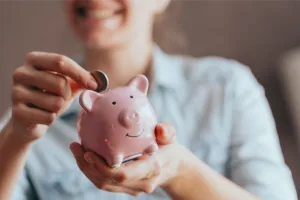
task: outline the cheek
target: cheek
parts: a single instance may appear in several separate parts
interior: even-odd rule
[[[128,12],[128,14],[137,18],[136,20],[141,19],[148,19],[153,17],[155,13],[156,1],[154,0],[124,0],[124,4],[127,8]]]
[[[151,27],[154,16],[154,13],[155,1],[151,0],[124,0],[127,7],[128,13],[128,22],[133,28],[135,32],[138,32],[144,30],[149,30],[149,27]]]

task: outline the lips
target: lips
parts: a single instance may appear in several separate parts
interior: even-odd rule
[[[105,43],[110,43],[110,40],[107,40],[108,37],[111,38],[116,34],[121,33],[116,30],[121,30],[123,25],[126,24],[127,18],[127,7],[123,0],[65,0],[68,2],[67,7],[69,15],[69,20],[76,32],[76,33],[87,45],[92,46],[98,45],[103,42]]]
[[[85,18],[86,17],[102,19],[105,19],[113,16],[119,14],[123,13],[124,10],[120,9],[121,10],[90,10],[87,8],[82,7],[78,7],[74,9],[77,16]]]
[[[121,5],[121,4],[114,3],[114,1],[106,1],[108,0],[103,1],[97,0],[99,1],[76,1],[74,5],[74,11],[76,15],[82,18],[89,18],[106,19],[111,17],[117,14],[119,14],[123,13],[125,9]]]

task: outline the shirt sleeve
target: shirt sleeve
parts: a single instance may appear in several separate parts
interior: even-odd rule
[[[230,150],[229,169],[229,174],[232,181],[264,200],[297,200],[296,192],[291,173],[284,160],[279,142],[275,124],[269,105],[262,88],[248,68],[239,68],[237,69],[232,82],[233,105],[232,122],[232,130]]]
[[[28,179],[28,176],[25,169],[23,169],[20,175],[16,186],[15,187],[14,192],[13,190],[12,200],[35,200],[36,198],[36,197],[33,190],[32,189],[30,183]]]
[[[30,186],[30,182],[28,181],[27,174],[25,168],[24,168],[20,174],[18,178],[17,184],[15,187],[14,192],[13,190],[12,200],[31,200],[33,196],[32,191]],[[11,110],[8,110],[0,119],[0,131],[2,130],[10,118],[11,116]]]

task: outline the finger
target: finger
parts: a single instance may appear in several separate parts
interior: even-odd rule
[[[31,108],[21,102],[13,107],[13,114],[15,118],[20,119],[20,121],[23,121],[29,123],[33,122],[37,124],[40,124],[49,125],[53,123],[56,117],[56,114],[45,111],[35,108]]]
[[[128,194],[136,196],[141,194],[142,192],[141,190],[137,189],[137,190],[121,185],[114,177],[109,175],[111,171],[115,170],[107,166],[106,162],[103,159],[92,152],[87,152],[85,153],[84,154],[84,158],[86,162],[90,164],[90,166],[95,166],[94,170],[98,170],[95,172],[87,172],[85,173],[88,178],[100,189],[112,192],[117,192],[128,193]]]
[[[121,193],[125,193],[129,194],[133,196],[138,196],[142,194],[142,191],[138,190],[134,190],[126,187],[119,186],[107,184],[102,185],[98,186],[94,183],[98,188],[109,192]]]
[[[27,105],[33,105],[36,107],[40,108],[49,112],[58,112],[62,107],[64,103],[64,99],[61,97],[54,95],[46,93],[36,90],[31,90],[21,85],[18,85],[13,88],[12,93],[12,99],[14,103],[18,103],[21,102]]]
[[[109,179],[102,176],[101,173],[102,172],[97,171],[94,164],[89,164],[91,165],[85,165],[86,167],[82,171],[85,176],[99,189],[111,192],[118,192],[127,193],[133,195],[137,195],[141,192],[140,191],[136,191],[132,189],[122,186],[118,185],[118,183],[114,180]]]
[[[59,74],[56,74],[44,71],[39,71],[35,69],[32,67],[28,66],[28,67],[19,68],[19,69],[15,71],[13,78],[15,84],[23,84],[29,87],[33,87],[45,90],[48,92],[61,96],[66,100],[68,100],[71,96],[71,89],[67,79],[63,76]]]
[[[92,152],[87,152],[85,155],[85,160],[91,164],[94,164],[99,172],[106,178],[110,180],[114,180],[116,182],[120,182],[118,183],[124,182],[129,180],[129,178],[122,169],[124,167],[113,169],[107,165],[106,161],[104,159]]]
[[[86,152],[84,156],[84,158],[89,164],[94,165],[99,172],[101,172],[102,175],[107,178],[112,178],[108,175],[110,175],[110,171],[112,170],[107,164],[105,160],[99,156],[92,152]]]
[[[89,164],[85,161],[84,156],[85,151],[84,151],[83,147],[79,144],[75,142],[70,145],[70,149],[72,153],[76,160],[77,164],[81,171],[85,172],[88,167],[89,169]]]
[[[157,183],[158,177],[151,177],[153,178],[145,179],[144,179],[136,181],[125,183],[124,182],[124,186],[128,187],[129,188],[133,189],[137,191],[143,191],[141,192],[149,194],[151,193],[156,189],[157,185]]]
[[[176,132],[175,128],[171,125],[167,123],[161,123],[163,124],[158,124],[155,128],[156,139],[158,144],[161,145],[165,145],[175,143],[177,142],[176,137]]]
[[[80,144],[76,143],[72,143],[70,146],[70,150],[71,150],[74,156],[79,167],[84,174],[91,180],[96,183],[97,183],[97,186],[107,184],[108,180],[109,180],[107,176],[106,177],[102,170],[99,170],[96,165],[96,159],[99,159],[100,162],[100,159],[98,158],[90,158],[93,156],[89,156],[94,153],[90,152],[86,152],[82,146]],[[113,182],[111,181],[110,181],[111,183]]]
[[[27,56],[26,60],[29,64],[38,68],[38,69],[52,71],[60,73],[71,78],[83,86],[83,87],[88,88],[94,90],[97,88],[97,84],[95,80],[90,73],[81,67],[75,62],[71,59],[65,56],[57,54],[52,53],[40,52],[32,52],[27,55]]]
[[[93,166],[96,171],[97,169],[97,173],[98,177],[103,177],[103,179],[107,182],[111,183],[116,184],[120,182],[120,177],[115,177],[113,171],[115,170],[113,169],[107,165],[106,161],[104,159],[92,152],[87,152],[84,154],[84,158],[86,162]]]
[[[74,157],[81,159],[85,160],[84,159],[84,156],[85,152],[83,148],[79,143],[75,142],[74,142],[70,144],[70,147],[69,147]]]
[[[101,171],[97,173],[92,171],[91,165],[95,164],[96,160],[100,161],[100,159],[98,158],[90,158],[93,153],[91,152],[85,152],[81,145],[77,143],[73,143],[70,145],[70,149],[74,156],[79,167],[87,177],[88,178],[100,189],[112,192],[118,192],[127,193],[133,195],[137,195],[141,192],[139,191],[135,191],[129,188],[118,186],[114,184],[112,183],[114,182],[107,183],[107,178],[103,178]]]
[[[126,165],[124,165],[120,168],[113,170],[112,171],[111,176],[115,179],[122,183],[135,181],[138,180],[145,179],[151,177],[155,177],[159,175],[161,170],[161,165],[157,159],[153,159],[153,156],[143,156],[143,158]]]

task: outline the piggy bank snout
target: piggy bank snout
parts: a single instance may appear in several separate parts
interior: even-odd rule
[[[136,125],[137,124],[139,124],[140,120],[140,116],[138,112],[132,109],[125,109],[123,110],[122,110],[119,116],[119,120],[120,124],[126,127],[127,128],[129,128]]]

